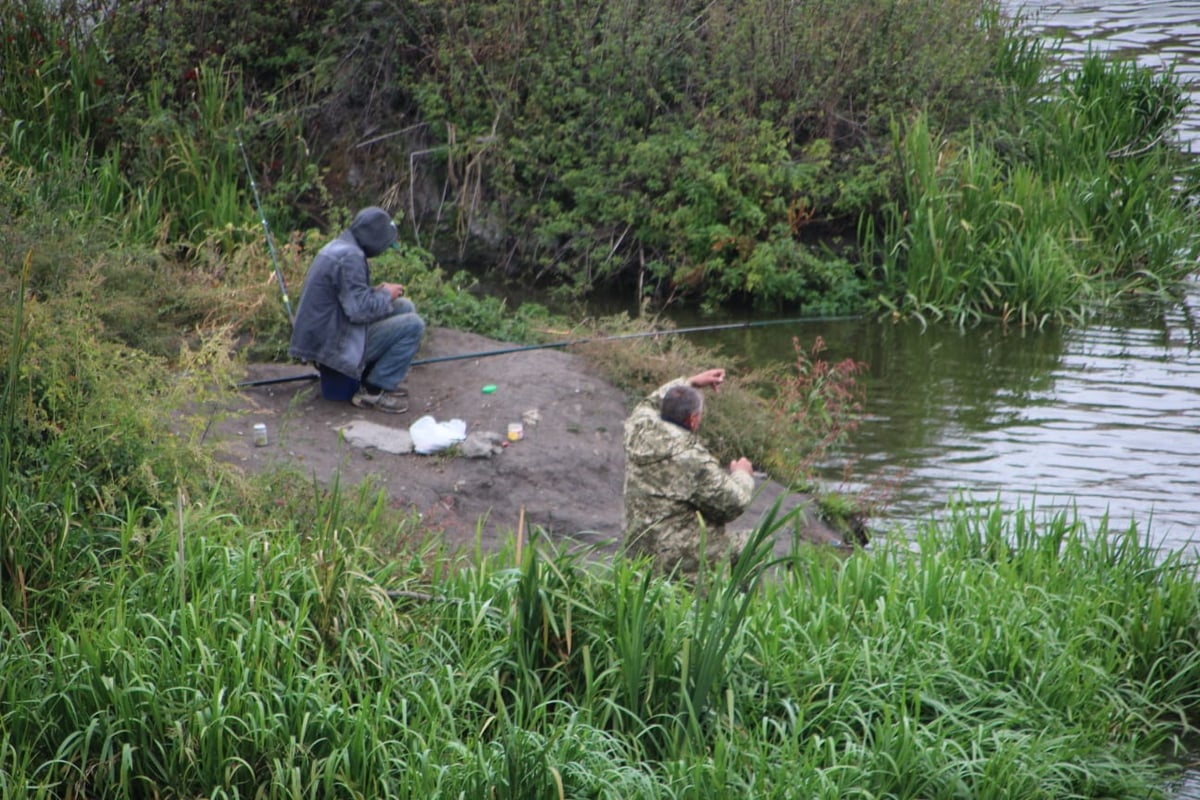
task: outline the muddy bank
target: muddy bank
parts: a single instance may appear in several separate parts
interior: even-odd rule
[[[347,486],[372,477],[387,491],[392,505],[420,514],[425,525],[452,546],[474,546],[477,537],[490,550],[515,532],[519,523],[540,527],[551,540],[595,546],[601,553],[614,551],[619,543],[624,465],[623,424],[630,402],[623,392],[592,374],[583,358],[554,348],[414,366],[408,379],[410,410],[402,415],[384,414],[321,398],[317,381],[306,380],[245,387],[215,416],[206,440],[222,458],[249,472],[284,465],[299,468],[327,483],[337,477]],[[472,438],[495,441],[491,455],[474,457],[387,452],[393,442],[402,448],[410,425],[425,414],[442,423],[459,418]],[[459,330],[430,329],[418,360],[503,349],[511,345]],[[786,493],[782,508],[802,508],[789,535],[816,542],[841,543],[838,534],[809,511],[810,496]],[[732,526],[751,528],[783,493],[782,485],[760,479],[754,504]],[[244,377],[247,382],[312,374],[304,365],[251,364]],[[252,429],[257,422],[267,425],[268,445],[256,447]],[[524,438],[511,443],[505,438],[509,423],[523,422]]]

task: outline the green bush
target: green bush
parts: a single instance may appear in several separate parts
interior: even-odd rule
[[[101,336],[96,318],[87,307],[87,294],[70,291],[43,299],[26,295],[32,257],[27,257],[22,275],[0,283],[16,302],[0,315],[3,391],[0,414],[3,454],[0,464],[0,580],[0,602],[28,611],[40,607],[59,609],[76,592],[100,579],[103,563],[136,553],[181,491],[203,493],[211,489],[214,474],[210,461],[192,448],[182,398],[203,399],[214,372],[171,377],[164,361]]]
[[[563,13],[554,2],[526,5],[475,3],[436,11],[428,4],[414,2],[399,74],[421,119],[446,122],[447,170],[492,202],[487,212],[500,218],[513,251],[540,274],[557,276],[584,291],[604,285],[636,286],[641,295],[715,304],[739,298],[763,305],[800,304],[816,311],[843,310],[861,304],[863,275],[821,244],[850,232],[852,216],[887,190],[885,145],[888,117],[919,104],[956,127],[1002,94],[991,69],[1009,33],[991,2],[877,2],[848,4],[815,1],[799,3],[604,3]],[[479,208],[458,203],[453,212],[484,215]]]
[[[252,243],[257,223],[270,216],[277,230],[332,228],[341,207],[378,203],[409,212],[406,236],[419,248],[453,239],[460,255],[482,241],[506,276],[558,284],[577,296],[610,287],[648,302],[800,308],[815,315],[861,310],[875,288],[893,309],[966,321],[988,315],[1033,322],[1079,314],[1114,293],[1172,289],[1190,262],[1194,235],[1178,186],[1194,180],[1167,139],[1183,97],[1174,78],[1090,57],[1078,71],[1046,84],[1047,53],[991,0],[830,2],[593,2],[567,11],[555,2],[446,4],[415,0],[384,6],[271,2],[249,11],[220,0],[112,6],[6,0],[6,37],[0,48],[5,124],[0,133],[0,164],[11,187],[0,195],[15,214],[44,206],[83,219],[104,219],[111,234],[190,261]],[[963,193],[913,173],[929,155],[952,158],[940,180],[986,181]],[[967,207],[938,219],[943,189]],[[265,211],[254,208],[250,183],[261,184]],[[923,146],[912,126],[937,131]],[[933,226],[928,235],[910,221],[920,217]]]

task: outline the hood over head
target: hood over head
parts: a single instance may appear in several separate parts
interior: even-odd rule
[[[396,227],[389,214],[382,208],[371,206],[359,211],[350,227],[351,233],[367,257],[376,256],[394,244],[398,238]]]

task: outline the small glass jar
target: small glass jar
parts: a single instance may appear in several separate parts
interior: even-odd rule
[[[268,444],[267,426],[263,423],[256,423],[253,428],[254,442],[255,446],[263,447]]]
[[[508,428],[507,437],[509,441],[514,442],[523,439],[524,435],[523,427],[523,423],[509,423]]]

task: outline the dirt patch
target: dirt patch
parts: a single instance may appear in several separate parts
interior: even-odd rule
[[[223,458],[250,472],[285,465],[309,471],[321,482],[339,477],[344,487],[372,477],[388,492],[393,505],[420,513],[428,529],[441,535],[450,546],[473,546],[478,536],[487,550],[515,533],[519,523],[539,527],[552,539],[589,545],[603,552],[615,551],[620,538],[624,465],[623,424],[630,404],[623,392],[593,375],[584,358],[556,349],[539,349],[482,357],[415,365],[406,381],[411,409],[401,416],[360,409],[349,403],[324,400],[314,379],[244,387],[228,407],[218,414],[206,438]],[[441,422],[462,419],[469,434],[492,433],[503,440],[509,423],[524,422],[524,439],[507,444],[489,457],[467,458],[445,452],[431,455],[399,454],[348,443],[341,431],[348,425],[366,422],[404,432],[423,414]],[[461,331],[439,328],[429,330],[417,360],[504,349],[512,345]],[[840,537],[806,510],[812,499],[805,495],[788,494],[782,507],[803,507],[791,532],[811,542],[840,543]],[[751,527],[784,491],[782,485],[761,479],[754,503],[733,527]],[[250,364],[244,382],[257,382],[312,373],[303,365]],[[269,444],[256,447],[252,429],[257,422],[266,424]]]

